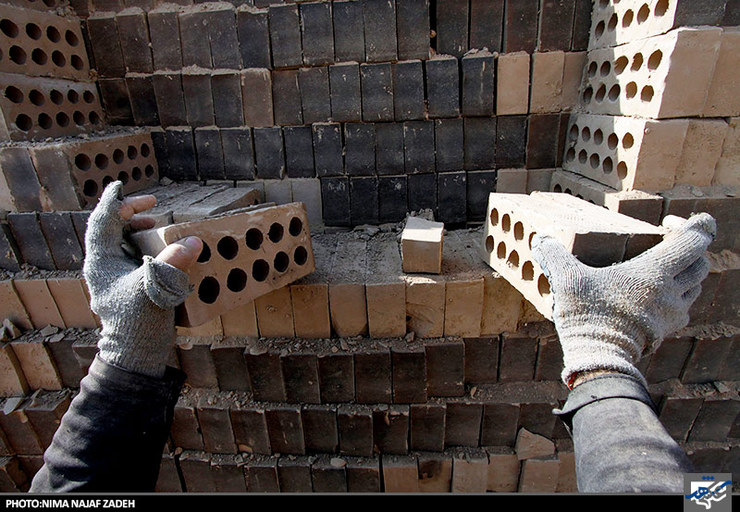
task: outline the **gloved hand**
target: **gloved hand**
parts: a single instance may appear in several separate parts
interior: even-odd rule
[[[156,202],[155,196],[140,196],[123,199],[121,194],[122,182],[113,182],[106,187],[98,204],[89,217],[85,240],[86,254],[83,271],[90,292],[92,309],[100,317],[102,325],[101,339],[98,344],[100,357],[107,362],[130,371],[154,377],[162,377],[175,339],[174,308],[185,300],[191,289],[186,271],[203,249],[201,239],[190,237],[168,246],[155,258],[145,256],[142,264],[124,251],[122,245],[127,224],[134,229],[152,227],[152,219],[142,218],[128,222],[134,214],[151,208]]]
[[[636,366],[642,356],[655,350],[665,336],[685,326],[689,322],[688,310],[701,291],[700,284],[710,270],[705,251],[716,235],[716,223],[710,215],[702,213],[693,216],[670,231],[659,244],[630,260],[604,268],[593,268],[580,262],[552,237],[536,235],[532,242],[533,257],[540,265],[549,281],[554,300],[553,319],[562,346],[564,363],[562,379],[570,388],[575,377],[586,372],[605,370],[631,375],[646,383]]]

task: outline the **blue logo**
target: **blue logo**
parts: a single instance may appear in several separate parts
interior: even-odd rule
[[[686,474],[684,482],[684,497],[686,502],[683,510],[700,510],[731,511],[731,497],[732,483],[730,474]]]

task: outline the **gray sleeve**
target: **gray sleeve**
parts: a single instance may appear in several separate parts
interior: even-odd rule
[[[639,380],[627,375],[605,375],[590,380],[576,387],[570,394],[562,409],[554,411],[565,423],[573,436],[578,488],[580,492],[607,493],[632,492],[683,493],[683,474],[691,472],[691,463],[683,450],[667,432],[659,420],[650,396]]]

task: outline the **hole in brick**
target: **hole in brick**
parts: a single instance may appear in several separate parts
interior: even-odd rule
[[[518,267],[519,265],[519,256],[516,250],[512,250],[507,260],[507,264],[513,267]]]
[[[13,38],[17,37],[19,32],[18,26],[10,20],[6,19],[2,19],[0,22],[0,30],[7,36]]]
[[[522,222],[516,222],[514,226],[514,236],[515,240],[523,240],[524,236],[524,228]]]
[[[300,218],[294,216],[289,223],[289,233],[293,236],[298,236],[301,232],[303,228],[303,224]]]
[[[268,263],[265,260],[259,259],[253,263],[252,270],[252,276],[256,281],[261,282],[265,281],[269,275],[270,267]]]
[[[293,258],[296,264],[303,265],[307,262],[308,258],[308,252],[303,246],[299,246],[295,249]]]
[[[654,9],[654,15],[657,17],[664,16],[667,11],[669,2],[667,1],[669,0],[659,0],[656,5]]]
[[[616,134],[612,133],[613,134],[610,134],[607,140],[607,144],[610,149],[615,150],[618,145],[618,137]]]
[[[600,146],[603,142],[603,133],[601,129],[597,129],[594,133],[594,143]]]
[[[16,117],[15,123],[18,128],[23,131],[29,131],[33,125],[32,121],[28,115],[21,114]]]
[[[23,103],[24,95],[22,91],[16,87],[12,86],[7,86],[4,92],[5,97],[9,99],[12,102],[18,104]]]
[[[39,65],[45,65],[48,59],[47,54],[42,50],[37,48],[32,51],[31,58],[33,62]]]
[[[549,282],[544,274],[542,274],[538,277],[537,284],[538,291],[541,296],[549,295],[550,291],[550,286]]]
[[[566,160],[570,162],[574,161],[576,153],[575,154],[575,149],[571,147],[572,148],[569,148],[566,154]]]
[[[111,183],[114,181],[112,177],[108,176],[105,176],[101,181],[103,189],[104,188],[105,188]]]
[[[77,70],[82,70],[84,66],[84,62],[80,56],[76,55],[72,55],[70,59],[72,67]]]
[[[622,26],[625,28],[629,27],[632,23],[634,18],[634,12],[630,9],[628,9],[624,14],[622,20]]]
[[[627,176],[628,172],[627,166],[625,162],[622,161],[618,163],[617,168],[617,175],[620,180],[624,180]]]
[[[17,46],[12,46],[8,53],[10,60],[17,64],[21,65],[25,63],[27,59],[26,53],[21,47]]]
[[[197,262],[202,263],[204,263],[210,260],[211,256],[211,252],[210,248],[207,243],[203,242],[202,245],[202,249],[197,259]]]
[[[62,112],[59,112],[55,117],[57,125],[64,127],[68,126],[70,121],[69,117],[66,113]]]
[[[635,97],[637,93],[637,84],[634,82],[629,82],[626,86],[625,91],[627,99],[631,99]]]
[[[37,40],[41,38],[43,34],[40,27],[34,23],[28,23],[25,28],[26,34],[32,39]]]
[[[485,242],[485,246],[488,253],[492,252],[495,246],[495,242],[493,236],[489,234],[486,238]]]
[[[39,91],[35,89],[34,89],[30,91],[28,96],[30,101],[35,105],[40,106],[42,106],[45,102],[45,98],[43,94]]]
[[[504,242],[503,241],[498,244],[497,249],[497,256],[500,260],[506,257],[506,246]]]
[[[597,169],[599,167],[600,163],[600,158],[598,154],[594,153],[590,156],[589,162],[591,166],[593,169]]]
[[[599,7],[603,9],[607,7],[609,4],[609,0],[600,0],[599,3]]]
[[[140,153],[142,157],[146,158],[149,156],[150,152],[150,147],[145,143],[143,143],[140,148]]]
[[[643,61],[643,57],[641,53],[638,53],[634,55],[632,64],[631,69],[633,71],[637,71],[642,67]]]
[[[613,171],[613,162],[611,158],[610,157],[606,157],[603,161],[602,166],[604,173],[609,174]]]
[[[504,214],[502,218],[502,230],[506,233],[510,232],[511,226],[511,219],[509,215],[510,214]]]
[[[208,304],[213,304],[217,299],[220,293],[220,284],[214,277],[208,276],[201,281],[198,290],[198,295],[201,301]]]
[[[584,142],[586,142],[590,140],[591,136],[591,132],[589,128],[585,126],[581,132],[581,137]]]
[[[587,162],[588,158],[588,154],[583,148],[579,153],[578,157],[581,164],[585,164]]]
[[[605,61],[601,66],[600,68],[600,72],[601,76],[607,76],[611,71],[611,64],[609,61]]]
[[[60,67],[64,67],[66,64],[66,59],[63,53],[59,52],[61,51],[55,50],[57,51],[52,52],[52,60],[56,66]]]
[[[595,100],[598,102],[602,102],[604,98],[606,95],[606,87],[603,83],[597,91],[595,96]]]
[[[104,170],[102,169],[108,168],[107,167],[109,163],[108,157],[104,154],[100,153],[95,156],[95,164],[99,169]]]
[[[650,9],[648,5],[649,4],[643,4],[639,10],[637,14],[637,20],[638,24],[641,24],[645,22],[648,18],[650,14]]]
[[[227,288],[233,292],[239,292],[243,290],[246,286],[247,280],[247,274],[243,270],[238,268],[233,268],[229,273],[227,279]]]
[[[79,102],[79,94],[76,92],[78,91],[70,90],[67,93],[67,98],[70,103],[75,104]]]
[[[41,113],[43,114],[39,114],[37,121],[39,126],[43,129],[49,129],[51,128],[53,123],[51,118],[48,114],[44,113]]]
[[[498,224],[499,220],[499,216],[498,212],[494,207],[491,211],[490,216],[490,221],[492,226],[496,226]]]
[[[572,125],[569,131],[569,138],[574,141],[578,139],[579,131],[579,127],[575,124],[573,125]]]
[[[124,156],[123,151],[119,149],[115,149],[112,155],[112,157],[115,163],[119,164],[123,162]]]
[[[46,31],[48,39],[53,42],[59,42],[61,38],[61,34],[60,34],[59,30],[52,26],[49,26]]]
[[[246,233],[246,245],[251,249],[256,250],[260,248],[262,244],[263,240],[263,234],[259,229],[255,228],[250,228]]]
[[[85,153],[81,153],[75,156],[75,166],[79,169],[85,171],[89,170],[91,168],[92,162],[90,158]]]
[[[95,112],[90,112],[88,117],[91,124],[96,125],[100,123],[101,119],[99,115]]]
[[[276,270],[281,273],[286,271],[289,265],[290,261],[289,257],[286,253],[281,251],[277,253],[274,259],[273,265]]]
[[[95,98],[94,94],[90,91],[84,91],[83,94],[83,98],[84,102],[90,104],[94,102]]]
[[[643,88],[640,96],[642,101],[647,102],[651,101],[653,97],[654,93],[653,87],[648,85]]]
[[[566,194],[571,195],[572,195],[572,191],[568,188],[566,188],[565,191]]]
[[[608,95],[608,99],[613,102],[618,100],[621,90],[619,85],[615,83],[610,89]]]
[[[555,184],[552,191],[560,193],[562,192],[562,186],[559,184]]]
[[[603,20],[599,22],[595,28],[595,36],[597,39],[602,37],[601,36],[603,35],[605,28],[605,23]]]
[[[596,74],[598,69],[598,65],[597,63],[592,61],[589,65],[588,68],[588,73],[589,77],[594,77]]]
[[[624,136],[622,140],[622,144],[623,148],[628,149],[632,147],[634,143],[634,139],[632,135],[628,131]]]
[[[662,60],[662,53],[660,50],[656,50],[656,51],[652,53],[648,59],[648,69],[653,70],[658,68]]]
[[[532,242],[534,237],[536,233],[535,232],[531,232],[528,238],[528,246],[531,251],[532,246]]]
[[[138,154],[138,150],[135,146],[129,145],[127,151],[128,158],[132,160],[137,158]]]
[[[64,95],[59,91],[55,89],[49,93],[49,96],[52,102],[57,105],[61,105],[64,101]]]
[[[77,35],[72,31],[70,30],[66,30],[65,33],[65,39],[68,44],[73,47],[78,45],[79,43],[79,39]]]
[[[79,111],[75,111],[73,114],[73,120],[75,124],[79,126],[84,125],[85,121],[85,117],[83,113]]]
[[[238,253],[238,243],[233,237],[229,236],[223,236],[217,244],[217,250],[220,255],[225,259],[230,260],[236,257]]]
[[[627,57],[623,56],[617,58],[614,64],[614,72],[618,75],[622,73],[627,66],[629,61]]]
[[[144,170],[144,173],[146,177],[152,177],[154,173],[154,167],[151,165],[147,165]]]
[[[138,167],[134,167],[131,171],[131,176],[135,181],[139,181],[142,177],[142,172],[140,168]]]
[[[124,171],[120,171],[117,177],[118,181],[121,181],[122,184],[125,185],[128,183],[129,179],[129,174]]]
[[[607,30],[611,32],[614,31],[618,23],[618,17],[616,13],[613,13],[608,22],[607,26]]]
[[[278,223],[273,223],[270,228],[268,233],[268,237],[273,243],[277,243],[283,238],[284,230],[283,226]]]
[[[534,267],[532,262],[526,261],[522,266],[521,276],[523,280],[528,281],[532,281],[534,278]]]
[[[586,103],[590,103],[593,95],[593,90],[591,86],[589,86],[584,90],[583,95],[583,101]]]
[[[95,197],[98,192],[98,183],[93,180],[86,180],[83,185],[83,194],[88,197]]]

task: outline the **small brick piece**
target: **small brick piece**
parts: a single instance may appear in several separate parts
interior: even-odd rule
[[[363,17],[365,40],[365,54],[367,62],[384,62],[397,60],[396,6],[396,0],[361,0],[363,8]]]
[[[404,272],[414,272],[438,274],[441,272],[442,262],[443,233],[444,227],[442,223],[433,222],[417,217],[409,217],[401,237],[401,247]]]
[[[460,112],[459,76],[458,59],[453,56],[440,55],[432,58],[425,62],[426,85],[429,117],[436,118],[457,117]]]

